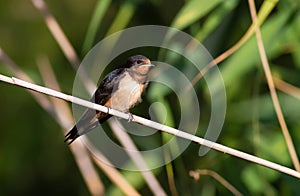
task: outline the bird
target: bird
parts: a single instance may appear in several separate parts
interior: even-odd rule
[[[97,104],[98,104],[123,112],[129,113],[129,110],[142,101],[141,97],[148,84],[148,74],[151,68],[155,66],[151,62],[148,58],[142,55],[135,55],[128,58],[125,64],[122,65],[105,76],[103,80],[98,87],[90,100]],[[110,118],[112,115],[99,111],[90,108],[85,110],[85,111],[81,117],[71,130],[66,134],[64,142],[68,142],[69,145],[76,140],[80,136],[85,134],[93,129]]]

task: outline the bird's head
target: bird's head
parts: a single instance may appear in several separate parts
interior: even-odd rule
[[[139,75],[147,75],[150,69],[151,68],[155,66],[156,65],[151,64],[151,61],[146,57],[142,55],[134,55],[136,56],[131,56],[131,57],[127,59],[127,61],[125,65],[125,67],[130,69],[131,70],[135,73]]]

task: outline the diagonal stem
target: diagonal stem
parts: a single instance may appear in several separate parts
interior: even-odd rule
[[[69,95],[44,87],[34,84],[26,82],[16,78],[11,78],[0,74],[0,80],[9,83],[16,85],[48,95],[74,103],[82,106],[113,115],[127,120],[132,117],[134,122],[153,128],[157,130],[160,130],[178,137],[200,144],[218,151],[238,157],[251,162],[256,163],[269,168],[282,172],[300,179],[300,173],[294,170],[284,166],[275,163],[246,153],[241,151],[236,150],[232,148],[204,139],[183,131],[161,124],[141,117],[135,115],[131,115],[112,109],[108,109],[107,107],[100,105]]]
[[[256,27],[255,31],[256,35],[257,41],[259,51],[261,58],[262,63],[265,73],[271,96],[273,102],[277,117],[287,144],[288,149],[294,165],[295,169],[299,172],[300,172],[300,168],[299,161],[294,145],[285,121],[276,91],[274,83],[269,64],[267,58],[262,39],[262,36],[259,28],[257,24]],[[252,19],[253,23],[257,23],[256,9],[255,7],[254,0],[248,0]]]

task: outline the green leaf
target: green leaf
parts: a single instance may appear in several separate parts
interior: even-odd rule
[[[211,1],[205,0],[191,0],[180,10],[178,14],[173,21],[171,26],[178,29],[183,29],[188,26],[195,22],[204,16],[217,6],[222,1],[218,0],[209,0]]]
[[[239,1],[235,0],[225,0],[220,6],[216,8],[216,10],[212,12],[206,20],[205,20],[203,25],[200,29],[195,36],[195,38],[201,41],[211,33],[223,20],[225,16],[229,14],[238,4]]]
[[[266,181],[265,174],[261,172],[260,168],[254,165],[250,165],[244,169],[241,176],[242,180],[246,185],[250,192],[251,193],[256,195],[259,194],[263,193],[267,195],[274,195],[275,193],[274,187],[273,189],[268,181]],[[266,170],[267,170],[267,168],[263,168]]]
[[[116,32],[121,30],[126,27],[131,20],[134,14],[136,6],[130,1],[125,1],[121,6],[119,11],[118,11],[117,15],[111,25],[107,33],[107,35],[109,35]]]
[[[296,15],[294,20],[292,24],[291,24],[292,26],[290,31],[287,36],[291,40],[292,54],[294,61],[297,67],[300,68],[300,36],[299,38],[300,32],[300,14],[299,14],[297,15]]]
[[[88,28],[86,36],[84,42],[82,50],[82,55],[86,54],[88,50],[90,50],[93,44],[97,31],[98,30],[104,15],[106,12],[111,2],[111,0],[99,0],[96,6],[91,20]]]

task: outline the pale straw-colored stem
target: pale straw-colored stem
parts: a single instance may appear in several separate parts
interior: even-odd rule
[[[197,143],[224,153],[232,155],[270,168],[287,174],[295,177],[300,179],[300,173],[294,170],[278,164],[266,160],[246,153],[241,151],[236,150],[226,146],[201,138],[186,132],[155,122],[135,115],[131,115],[112,109],[110,109],[104,106],[100,105],[69,95],[47,88],[30,83],[21,80],[13,77],[11,78],[0,74],[0,80],[26,88],[32,90],[52,96],[69,101],[82,106],[113,115],[121,118],[129,120],[133,117],[133,121],[140,124],[159,130],[163,131],[168,133]]]
[[[284,117],[279,101],[275,87],[275,86],[271,72],[264,46],[260,29],[258,25],[255,25],[255,30],[257,41],[259,52],[266,77],[270,92],[270,93],[273,103],[277,117],[283,134],[293,163],[295,168],[299,173],[300,171],[300,166],[298,157],[291,137],[286,123]],[[248,0],[250,9],[251,16],[254,24],[258,24],[255,5],[254,0]]]
[[[231,184],[224,178],[220,175],[214,171],[206,169],[197,169],[199,170],[191,171],[189,172],[190,176],[194,178],[194,179],[198,181],[199,180],[201,175],[207,175],[212,177],[219,182],[230,191],[236,196],[242,196],[242,193],[241,193]]]

